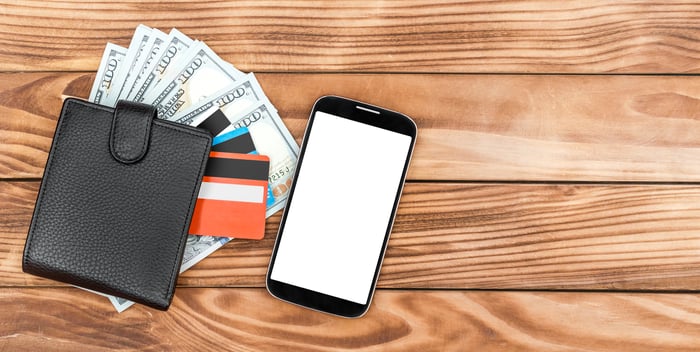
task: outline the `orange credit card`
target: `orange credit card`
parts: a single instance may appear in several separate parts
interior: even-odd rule
[[[269,158],[263,155],[220,152],[211,152],[202,181],[189,232],[190,234],[250,239],[262,239],[264,235],[269,166]]]

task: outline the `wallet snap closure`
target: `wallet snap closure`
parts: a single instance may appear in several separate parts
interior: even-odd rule
[[[153,120],[157,116],[157,112],[156,108],[150,105],[121,100],[115,106],[110,134],[110,151],[112,155],[117,161],[128,164],[137,162],[144,157],[148,149],[151,134],[150,131]]]

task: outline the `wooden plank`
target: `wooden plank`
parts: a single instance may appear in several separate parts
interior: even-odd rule
[[[432,75],[295,74],[259,74],[260,82],[295,137],[300,140],[312,104],[320,95],[337,94],[386,106],[413,116],[419,127],[419,136],[408,179],[434,180],[643,181],[673,182],[677,181],[700,182],[700,88],[695,77],[617,76]],[[94,74],[35,73],[31,74],[0,74],[0,158],[0,178],[41,177],[63,96],[87,97]]]
[[[149,3],[147,7],[135,2],[117,2],[89,3],[78,1],[47,2],[35,0],[0,4],[3,20],[0,24],[0,71],[48,71],[95,70],[107,41],[127,46],[136,25],[142,23],[168,31],[173,25],[194,38],[206,41],[221,56],[246,71],[308,72],[314,71],[433,72],[528,72],[594,73],[607,72],[677,73],[700,72],[700,52],[697,48],[700,34],[696,27],[700,5],[683,1],[671,1],[648,3],[628,0],[611,3],[603,0],[580,2],[523,1],[483,2],[419,1],[333,1],[313,2],[285,1],[263,2],[215,1]]]
[[[63,98],[62,92],[75,92],[77,96],[87,97],[94,76],[81,75],[49,74],[32,74],[15,73],[11,74],[0,74],[0,127],[0,176],[5,177],[41,177],[56,126],[56,121],[60,112]]]
[[[427,184],[420,183],[406,185],[379,281],[379,287],[390,288],[566,289],[635,290],[700,290],[700,188],[692,186],[569,185]],[[235,240],[181,276],[179,284],[183,286],[225,286],[262,287],[280,218],[278,214],[268,220],[265,239],[261,241]],[[0,271],[0,286],[59,285],[21,272],[21,258],[38,182],[0,182]]]
[[[696,351],[700,345],[700,296],[687,294],[664,294],[495,292],[425,291],[378,291],[367,315],[360,319],[343,319],[304,309],[276,300],[263,289],[182,288],[177,290],[170,311],[162,312],[143,307],[133,307],[121,314],[116,313],[105,299],[74,288],[26,289],[0,288],[0,320],[12,324],[0,324],[0,349],[13,351],[49,349],[53,351],[156,350],[218,351],[229,350],[279,351],[284,350],[325,351],[333,350],[400,351],[509,351],[657,351],[661,350]]]

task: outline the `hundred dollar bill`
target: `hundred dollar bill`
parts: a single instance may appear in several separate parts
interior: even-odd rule
[[[231,238],[225,237],[204,236],[188,235],[186,246],[184,250],[183,259],[180,269],[180,273],[184,272],[200,261],[205,258],[231,240]],[[119,297],[102,294],[107,297],[118,312],[121,312],[133,305],[134,302]]]
[[[123,62],[124,62],[116,73],[114,81],[114,87],[103,101],[103,105],[114,106],[120,95],[125,82],[133,68],[133,66],[143,50],[150,37],[153,30],[150,27],[140,24],[135,31]]]
[[[188,55],[182,58],[182,63],[177,69],[173,69],[173,73],[166,77],[144,97],[143,103],[154,105],[158,109],[159,117],[165,119],[169,119],[177,113],[199,102],[219,90],[243,78],[244,74],[220,58],[202,42],[198,42],[188,49]]]
[[[122,88],[118,99],[128,99],[129,96],[135,88],[136,82],[144,76],[148,67],[162,51],[167,44],[170,38],[170,36],[156,29],[153,29],[147,42],[145,43],[143,51],[139,54],[132,66],[132,70],[128,74]]]
[[[134,85],[135,87],[127,97],[128,100],[142,102],[145,94],[149,92],[151,88],[155,87],[165,76],[170,73],[172,68],[177,66],[176,62],[186,53],[188,48],[193,45],[193,40],[188,37],[173,27],[169,35],[170,39],[165,48],[150,64],[145,70],[146,74],[139,78]]]
[[[233,116],[248,109],[249,107],[266,99],[262,89],[254,75],[250,73],[245,76],[245,80],[241,79],[214,93],[202,101],[167,118],[169,120],[184,124],[191,124],[193,120],[207,111],[214,107],[219,108],[226,106],[226,116]],[[209,116],[210,112],[204,116]]]
[[[99,104],[101,104],[114,86],[115,72],[120,68],[126,55],[127,49],[123,47],[110,43],[107,43],[89,96],[89,101]]]

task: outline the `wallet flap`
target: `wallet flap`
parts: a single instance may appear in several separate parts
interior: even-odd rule
[[[154,106],[122,100],[120,100],[115,106],[110,134],[110,151],[113,157],[118,161],[128,164],[134,163],[142,159],[148,150],[150,135],[150,131],[153,119],[157,116],[157,111]]]

